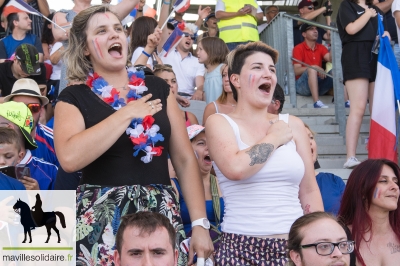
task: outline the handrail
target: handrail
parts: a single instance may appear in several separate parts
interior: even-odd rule
[[[290,15],[286,13],[284,13],[283,16],[290,18],[294,20],[300,21],[304,23],[306,23],[310,25],[325,29],[325,30],[329,30],[333,31],[338,32],[338,29],[333,27],[318,23],[314,21],[309,20],[301,18],[302,17]]]

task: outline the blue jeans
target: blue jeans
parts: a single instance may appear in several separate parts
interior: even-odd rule
[[[227,46],[230,51],[234,50],[238,45],[250,43],[248,42],[232,42],[230,43],[226,43]]]
[[[309,87],[308,80],[308,71],[306,70],[300,77],[300,78],[295,81],[295,85],[297,94],[304,96],[311,96],[311,91]],[[318,79],[318,91],[320,96],[324,95],[325,94],[332,88],[333,88],[333,79],[327,76],[323,79],[322,80],[319,76]],[[328,74],[332,74],[332,71],[329,71]]]

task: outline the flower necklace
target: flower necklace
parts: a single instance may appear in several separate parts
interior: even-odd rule
[[[160,156],[164,147],[160,146],[155,147],[155,143],[164,141],[163,135],[159,133],[160,127],[154,123],[154,119],[150,114],[142,119],[140,118],[134,118],[127,129],[126,133],[134,145],[133,149],[134,151],[133,156],[136,158],[140,150],[147,154],[140,159],[145,163],[149,163],[152,159],[153,156]],[[107,83],[104,79],[96,73],[90,74],[86,83],[92,90],[96,94],[100,96],[103,100],[116,110],[118,110],[129,102],[142,98],[141,94],[149,89],[145,85],[144,79],[145,77],[144,71],[135,71],[137,72],[128,71],[128,75],[129,81],[127,86],[130,90],[126,96],[128,100],[126,104],[124,98],[119,98],[119,91],[115,88]]]

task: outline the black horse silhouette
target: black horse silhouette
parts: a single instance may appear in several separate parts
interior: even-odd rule
[[[15,212],[21,216],[21,223],[24,228],[24,239],[22,243],[26,243],[27,233],[28,233],[30,241],[28,242],[31,243],[32,242],[31,231],[37,227],[46,226],[48,236],[45,243],[48,243],[51,233],[51,228],[57,233],[58,239],[58,243],[62,242],[61,241],[59,231],[56,226],[57,218],[56,220],[56,215],[59,217],[62,227],[66,229],[65,219],[63,213],[58,211],[54,212],[43,212],[42,207],[41,209],[42,202],[38,193],[36,196],[36,204],[32,208],[32,210],[35,209],[35,211],[31,211],[27,203],[18,199],[13,208]]]

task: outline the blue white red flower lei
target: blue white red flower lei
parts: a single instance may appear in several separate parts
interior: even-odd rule
[[[129,91],[127,95],[127,102],[126,104],[124,98],[119,98],[119,91],[109,84],[100,76],[96,73],[90,74],[87,80],[86,84],[91,88],[93,92],[100,96],[102,99],[116,110],[118,110],[130,102],[142,98],[141,94],[149,89],[145,85],[144,79],[145,75],[143,71],[138,71],[134,72],[128,71],[129,83],[128,82]],[[140,118],[136,118],[132,120],[130,126],[127,128],[126,133],[135,146],[133,148],[135,152],[132,155],[136,157],[141,150],[147,154],[140,159],[145,163],[149,163],[152,159],[153,156],[160,156],[164,147],[160,146],[155,147],[155,144],[160,141],[164,141],[163,135],[159,133],[160,127],[154,123],[154,118],[149,115],[142,119]]]

